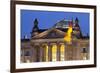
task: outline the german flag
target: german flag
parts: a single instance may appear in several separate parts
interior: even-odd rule
[[[72,29],[73,25],[72,27],[72,22],[69,22],[69,26],[68,30],[65,35],[64,40],[69,43],[71,43],[72,39],[72,35],[73,27]]]

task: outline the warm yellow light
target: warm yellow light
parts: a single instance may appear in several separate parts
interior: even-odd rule
[[[48,46],[46,44],[46,61],[48,61]]]
[[[71,34],[72,32],[72,27],[69,27],[67,32],[64,38],[65,41],[69,43],[71,42],[72,38]]]
[[[82,57],[82,60],[87,60],[87,53],[81,53]]]
[[[30,60],[27,59],[26,62],[29,63],[30,63]]]
[[[62,44],[60,48],[60,54],[61,52],[60,56],[60,60],[63,61],[64,61],[64,56],[65,52],[64,54],[65,48],[66,47]]]
[[[53,45],[52,48],[52,61],[56,61],[57,59],[57,45]]]

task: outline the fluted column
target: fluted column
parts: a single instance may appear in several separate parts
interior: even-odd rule
[[[48,50],[48,60],[51,61],[52,61],[52,45],[51,47],[50,43],[48,43],[48,47],[49,45]]]
[[[60,50],[60,43],[57,43],[57,61],[60,61],[60,53],[61,55]]]

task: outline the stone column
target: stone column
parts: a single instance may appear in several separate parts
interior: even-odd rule
[[[57,61],[60,61],[60,43],[58,43],[57,46]]]
[[[49,53],[49,48],[48,43],[43,43],[42,46],[42,51],[41,49],[42,53],[42,61],[47,61],[48,63],[49,59],[49,55],[48,57]]]
[[[45,62],[46,61],[45,58],[45,54],[46,56],[45,51],[45,46],[43,42],[41,46],[42,52],[42,61]]]
[[[43,50],[44,51],[42,46],[41,43],[39,48],[40,58],[40,62],[44,61],[43,60],[43,52],[44,54]]]
[[[46,44],[45,46],[45,50],[46,56],[45,54],[46,58],[45,56],[46,62],[50,61],[48,59],[48,47],[49,49],[48,44]]]
[[[50,43],[48,43],[48,61],[52,61],[52,51]]]
[[[48,55],[49,57],[49,61],[52,61],[52,46],[49,42],[49,51]]]
[[[40,51],[39,51],[40,49],[39,45],[34,45],[35,57],[35,62],[39,62],[40,60]]]

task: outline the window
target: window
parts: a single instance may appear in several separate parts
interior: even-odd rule
[[[83,53],[87,53],[87,48],[82,48],[81,52]]]
[[[30,54],[31,56],[30,51],[25,51],[24,56],[30,56]]]
[[[52,61],[57,61],[57,45],[55,44],[53,45],[52,46]]]
[[[81,52],[82,58],[83,60],[87,60],[88,58],[87,57],[88,55],[87,48],[82,48]]]
[[[65,58],[65,54],[64,56],[65,52],[65,45],[63,43],[60,47],[60,60],[62,61],[66,60],[63,58]]]

